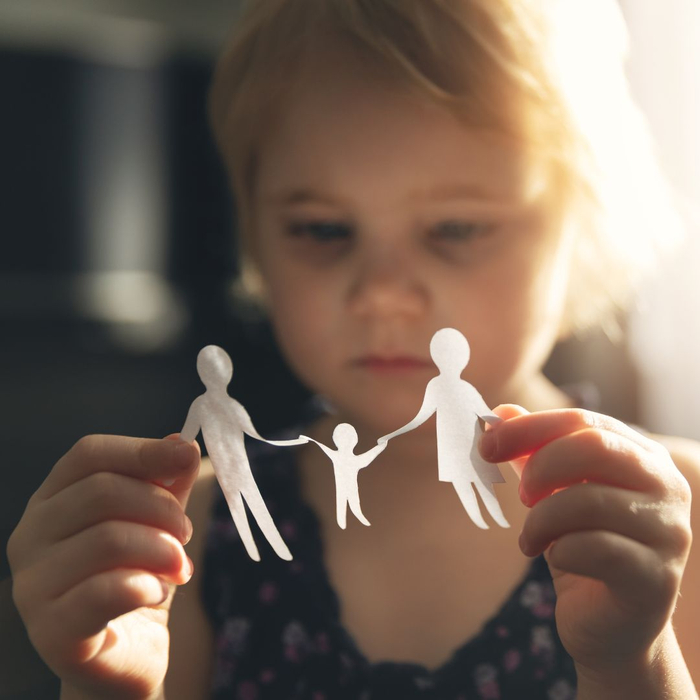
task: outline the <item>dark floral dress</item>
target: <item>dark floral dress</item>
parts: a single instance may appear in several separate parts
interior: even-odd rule
[[[263,561],[250,561],[236,531],[222,494],[217,496],[205,555],[203,589],[204,603],[216,632],[211,697],[238,700],[429,700],[530,700],[574,700],[576,680],[573,662],[560,644],[554,620],[555,593],[545,560],[537,557],[509,598],[476,636],[466,641],[443,666],[431,671],[417,664],[392,662],[370,663],[341,624],[340,605],[325,568],[319,526],[315,513],[300,498],[293,450],[250,441],[248,452],[255,477],[270,511],[295,559],[289,563],[278,558],[264,539],[251,516],[251,526]],[[280,437],[297,437],[298,432]]]

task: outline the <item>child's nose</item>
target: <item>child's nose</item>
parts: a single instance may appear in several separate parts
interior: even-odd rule
[[[349,292],[350,311],[358,315],[377,316],[404,315],[418,315],[425,311],[428,303],[428,291],[419,278],[409,256],[386,251],[364,256],[357,264],[357,268]]]

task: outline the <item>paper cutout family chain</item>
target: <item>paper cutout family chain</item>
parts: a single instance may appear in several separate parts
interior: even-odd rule
[[[416,416],[408,424],[379,439],[376,446],[362,454],[353,453],[359,439],[355,428],[347,423],[338,424],[333,433],[334,449],[304,435],[292,440],[267,440],[259,435],[244,407],[228,395],[227,388],[233,373],[232,360],[222,348],[212,345],[202,348],[197,359],[197,371],[207,391],[192,402],[180,438],[191,443],[201,431],[214,470],[245,548],[251,558],[259,562],[260,558],[245,512],[244,501],[273,549],[282,559],[291,560],[292,556],[270,515],[253,476],[245,449],[244,435],[280,447],[315,442],[331,460],[335,475],[337,520],[340,527],[345,529],[347,508],[365,525],[370,524],[362,513],[358,485],[358,472],[372,462],[386,447],[389,440],[414,429],[436,414],[438,476],[440,481],[451,482],[472,521],[483,530],[488,528],[478,505],[476,493],[496,523],[503,527],[509,527],[495,495],[494,484],[505,482],[498,466],[484,461],[477,450],[478,438],[482,430],[480,419],[493,425],[502,420],[492,413],[477,390],[460,376],[470,360],[470,346],[463,334],[453,328],[443,328],[435,333],[430,344],[430,355],[440,373],[428,382],[422,404]]]

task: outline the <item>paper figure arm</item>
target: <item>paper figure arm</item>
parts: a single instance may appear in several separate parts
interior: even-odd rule
[[[186,442],[193,442],[201,429],[200,412],[201,397],[197,397],[191,405],[182,429],[180,432],[180,439]]]
[[[478,392],[475,392],[475,397],[477,404],[476,409],[477,417],[492,426],[496,426],[504,420],[494,414]]]
[[[430,418],[437,408],[433,398],[432,379],[427,386],[423,403],[416,416],[409,423],[398,429],[378,439],[378,444],[383,444],[395,437],[410,431],[418,427]]]
[[[366,467],[382,452],[386,449],[388,442],[382,442],[361,455],[358,457],[363,460],[362,468]]]
[[[261,436],[255,428],[249,415],[243,406],[239,403],[235,402],[236,419],[240,430],[251,437],[258,440],[274,446],[291,446],[304,444],[308,443],[308,439],[299,438],[290,440],[268,440]]]
[[[328,447],[324,444],[316,440],[305,435],[300,435],[298,440],[302,440],[305,442],[312,442],[319,446],[324,453],[332,460],[334,459],[334,455],[336,451]]]
[[[247,411],[240,403],[232,399],[234,407],[235,419],[239,430],[253,438],[262,441],[266,440],[257,432]]]
[[[275,446],[295,446],[305,444],[307,444],[309,440],[303,436],[296,439],[284,440],[271,440],[263,439],[265,443]]]

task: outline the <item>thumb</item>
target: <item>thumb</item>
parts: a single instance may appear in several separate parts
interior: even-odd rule
[[[201,462],[201,450],[197,441],[193,440],[190,444],[192,447],[192,463],[189,469],[176,479],[166,480],[159,482],[159,485],[165,488],[173,494],[178,500],[182,506],[183,510],[185,509],[193,486],[197,479]],[[180,440],[180,433],[175,433],[165,437],[163,440],[174,441]]]
[[[506,422],[510,419],[529,414],[525,408],[515,404],[501,404],[493,409],[493,413]],[[522,473],[529,457],[522,457],[508,462],[511,467],[519,478],[522,478]],[[494,432],[502,428],[502,424],[497,426],[487,426],[486,431],[482,437],[482,444],[490,440],[498,439]]]

